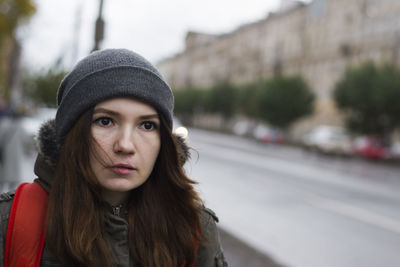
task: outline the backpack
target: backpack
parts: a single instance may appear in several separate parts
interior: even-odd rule
[[[48,197],[47,193],[37,182],[31,183],[23,183],[17,188],[11,208],[9,216],[4,254],[4,267],[39,267],[45,239],[46,219]]]

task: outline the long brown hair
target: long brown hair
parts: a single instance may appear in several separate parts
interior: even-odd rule
[[[160,151],[151,175],[144,184],[133,190],[128,201],[129,248],[132,259],[140,266],[147,267],[173,267],[180,266],[184,263],[188,266],[195,262],[196,252],[196,244],[200,239],[201,235],[199,221],[200,205],[201,201],[193,187],[195,182],[186,176],[179,156],[180,152],[176,139],[171,132],[164,119],[160,117],[160,132],[161,144]],[[53,254],[65,263],[75,266],[115,266],[105,236],[105,221],[106,205],[100,194],[101,188],[89,164],[90,151],[93,151],[93,139],[90,133],[92,110],[82,115],[78,121],[65,138],[61,151],[50,193],[48,211],[48,223],[46,237],[46,245]]]

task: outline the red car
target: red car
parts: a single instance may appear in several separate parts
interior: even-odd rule
[[[388,157],[389,150],[383,143],[380,139],[373,137],[360,137],[355,140],[353,146],[353,152],[357,155],[370,159],[377,160],[384,159]]]

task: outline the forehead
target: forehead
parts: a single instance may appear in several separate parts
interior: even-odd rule
[[[137,114],[144,115],[148,115],[157,114],[156,109],[150,105],[142,101],[132,98],[128,98],[124,97],[122,98],[115,98],[104,101],[97,104],[94,108],[94,112],[101,111],[111,111],[116,113],[129,115],[130,114],[136,115]]]

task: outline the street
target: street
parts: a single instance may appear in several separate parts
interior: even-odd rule
[[[400,244],[400,170],[399,166],[380,164],[355,159],[321,156],[295,148],[261,144],[248,139],[191,129],[189,136],[189,145],[195,149],[192,153],[192,160],[186,166],[189,176],[199,181],[198,189],[205,200],[206,205],[216,212],[220,220],[219,226],[280,264],[290,267],[352,267],[356,266],[371,267],[381,266],[394,267],[400,266],[400,255],[398,251]]]

